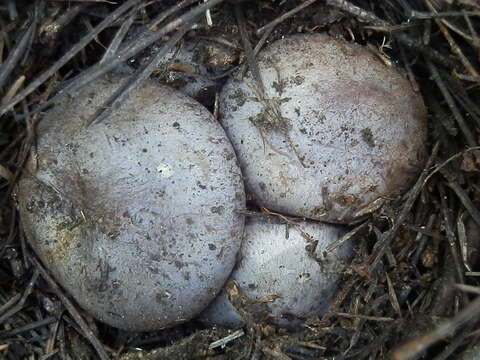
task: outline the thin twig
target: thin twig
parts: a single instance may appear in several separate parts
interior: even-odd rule
[[[1,306],[0,307],[0,315],[4,313],[16,303],[17,303],[20,298],[21,298],[21,294],[19,293],[16,294]]]
[[[117,52],[120,46],[120,45],[134,21],[136,16],[136,7],[135,9],[120,26],[110,44],[104,54],[102,58],[99,62],[99,65],[111,59]]]
[[[34,91],[52,76],[86,46],[93,39],[108,26],[115,21],[125,12],[139,2],[141,0],[128,0],[116,9],[94,28],[93,31],[87,34],[47,70],[38,76],[23,90],[18,94],[7,104],[0,107],[0,117],[8,111]]]
[[[50,22],[46,25],[41,25],[39,31],[40,34],[48,39],[52,44],[56,44],[55,43],[56,38],[63,28],[67,25],[72,21],[73,21],[78,14],[87,7],[87,4],[83,3],[82,4],[78,4],[74,6],[69,7],[59,18],[52,22]]]
[[[28,297],[31,293],[39,275],[39,273],[36,269],[33,274],[32,277],[28,283],[26,288],[22,296],[16,305],[14,306],[0,317],[0,324],[4,323],[9,318],[14,315],[22,309]]]
[[[83,318],[77,310],[73,303],[63,292],[54,280],[35,257],[31,257],[30,260],[35,266],[37,270],[49,285],[56,296],[60,299],[67,310],[82,330],[85,336],[90,342],[95,349],[99,356],[100,360],[109,360],[109,357],[106,352],[103,346],[90,328],[86,321]]]
[[[425,183],[425,180],[428,175],[428,171],[436,158],[439,148],[439,143],[437,142],[434,146],[424,169],[411,190],[403,207],[393,226],[389,231],[385,233],[383,239],[376,244],[376,252],[369,267],[369,271],[371,274],[375,270],[387,248],[395,237],[409,213],[414,203],[421,191]]]
[[[127,100],[130,94],[141,82],[145,81],[158,66],[158,65],[162,59],[175,44],[180,40],[190,27],[190,24],[186,24],[169,39],[166,44],[162,47],[145,68],[140,70],[135,73],[108,99],[104,103],[99,109],[101,110],[93,115],[91,119],[87,123],[88,125],[100,122],[109,116],[111,113],[120,108],[123,103]]]
[[[469,262],[469,258],[468,243],[465,225],[464,220],[468,212],[464,211],[457,217],[456,225],[460,250],[464,267],[466,271],[472,271]]]
[[[477,145],[476,141],[473,136],[473,135],[468,127],[464,118],[458,109],[450,93],[444,83],[436,66],[430,61],[426,58],[427,65],[431,73],[432,77],[442,94],[449,107],[461,130],[467,142],[470,147],[474,147]]]
[[[235,7],[235,14],[240,31],[241,38],[243,43],[244,50],[246,54],[249,67],[257,86],[262,98],[264,97],[264,86],[263,82],[257,62],[256,62],[252,47],[248,37],[248,33],[246,27],[246,22],[240,5],[236,4]]]
[[[458,253],[457,246],[456,236],[454,231],[453,220],[451,217],[451,211],[447,204],[447,198],[443,183],[439,183],[438,186],[441,202],[441,210],[443,217],[443,222],[445,229],[446,236],[449,244],[449,248],[453,259],[453,266],[457,277],[456,281],[461,283],[465,283],[463,272],[460,263],[460,257]]]
[[[255,34],[260,35],[267,30],[273,27],[274,27],[287,19],[291,17],[303,9],[311,5],[317,1],[318,0],[307,0],[294,8],[278,17],[274,20],[257,30]]]
[[[240,329],[226,336],[221,339],[214,341],[213,342],[209,344],[209,349],[214,349],[219,347],[223,349],[227,344],[236,339],[241,337],[245,334],[244,330]]]
[[[425,248],[428,239],[427,237],[424,233],[418,232],[415,242],[418,244],[415,250],[412,260],[412,264],[417,265],[419,260],[422,253]],[[431,214],[427,222],[427,224],[425,230],[430,231],[432,230],[433,225],[435,222],[437,215],[435,214]]]
[[[358,19],[365,22],[376,24],[383,26],[390,26],[386,21],[382,20],[373,14],[359,7],[352,4],[346,0],[326,0],[326,4],[340,9],[352,15]]]
[[[394,32],[390,34],[398,41],[404,45],[411,48],[414,50],[419,52],[427,58],[443,66],[450,68],[457,68],[457,63],[444,56],[436,50],[431,47],[424,46],[422,43],[411,38],[404,33]],[[386,21],[379,18],[372,13],[352,4],[346,0],[327,0],[326,4],[337,8],[350,14],[359,20],[365,22],[378,26],[381,32],[382,27],[386,31],[390,33],[389,29],[393,26]]]
[[[455,287],[460,290],[468,293],[480,295],[480,287],[463,284],[455,284]]]
[[[0,337],[4,338],[13,336],[26,332],[48,325],[57,321],[58,319],[57,317],[51,316],[46,318],[45,318],[17,328],[4,332],[0,333]]]
[[[447,184],[455,193],[469,213],[472,218],[479,227],[480,225],[480,212],[474,204],[464,189],[456,182],[448,182],[448,184]]]
[[[366,316],[368,315],[352,314],[344,313],[337,312],[332,314],[334,315],[347,318],[356,319],[360,319],[372,321],[383,322],[387,322],[394,321],[395,319],[388,317]]]
[[[184,0],[170,7],[166,10],[157,15],[157,17],[153,20],[152,20],[150,25],[149,26],[149,30],[152,31],[156,31],[158,27],[158,25],[171,15],[180,10],[194,3],[199,0]]]
[[[33,32],[35,28],[35,23],[32,23],[24,33],[22,37],[18,43],[15,47],[11,52],[5,61],[1,64],[0,71],[0,92],[8,80],[10,74],[16,67],[20,59],[27,50],[27,46],[29,42],[31,37],[33,36]]]
[[[459,11],[431,12],[427,12],[412,10],[407,16],[412,19],[421,19],[419,20],[433,19],[453,17],[462,17],[465,15],[476,15],[476,16],[480,15],[480,13],[475,11]]]
[[[433,87],[427,87],[427,91],[425,91],[425,98],[431,110],[435,116],[441,123],[449,135],[454,136],[458,135],[458,129],[456,128],[454,120],[448,112],[444,111],[436,97],[433,94]]]
[[[328,246],[323,250],[327,253],[329,253],[333,251],[339,247],[344,243],[350,239],[359,232],[359,231],[364,229],[368,224],[368,222],[364,222],[356,227]]]
[[[428,175],[425,179],[425,183],[427,183],[433,175],[440,171],[447,165],[454,160],[470,152],[480,150],[480,146],[475,147],[469,148],[459,153],[453,155],[449,158],[440,164],[435,166],[433,170]]]
[[[436,19],[435,21],[440,30],[447,41],[452,51],[460,60],[469,74],[472,76],[479,76],[478,72],[477,72],[473,66],[464,54],[453,38],[444,24],[440,20]],[[436,10],[429,0],[423,0],[429,9],[431,11],[435,14]]]
[[[73,92],[98,78],[114,68],[128,59],[134,56],[147,47],[157,41],[165,35],[185,24],[189,23],[194,19],[201,15],[206,10],[224,1],[225,0],[209,0],[209,2],[197,6],[185,14],[180,16],[157,31],[153,33],[146,34],[145,37],[140,36],[124,46],[111,61],[101,64],[96,64],[85,70],[80,75],[73,79],[56,94],[61,97],[66,92]],[[50,101],[54,102],[56,97]]]
[[[461,311],[452,319],[439,326],[434,330],[424,335],[417,339],[410,341],[405,344],[398,347],[392,352],[391,357],[392,360],[406,360],[415,359],[419,353],[420,354],[438,341],[450,336],[459,328],[480,315],[480,296]]]

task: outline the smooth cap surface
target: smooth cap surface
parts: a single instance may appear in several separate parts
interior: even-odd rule
[[[223,130],[210,113],[200,104],[172,89],[147,82],[135,91],[123,107],[101,123],[85,127],[85,123],[103,101],[116,90],[123,79],[113,77],[97,81],[73,96],[66,96],[45,115],[38,128],[37,158],[30,159],[25,174],[19,183],[18,195],[21,218],[29,241],[42,260],[60,283],[84,309],[103,322],[123,329],[143,331],[171,326],[193,318],[217,295],[233,267],[243,231],[244,217],[239,212],[244,209],[245,196],[240,173],[232,147]]]
[[[393,67],[388,67],[367,48],[321,34],[290,36],[272,43],[256,57],[265,89],[263,94],[250,72],[241,80],[229,79],[221,94],[220,109],[222,124],[233,144],[241,165],[247,188],[254,193],[260,204],[273,210],[302,217],[340,223],[350,223],[360,218],[381,203],[382,199],[394,196],[407,189],[422,167],[425,153],[426,127],[426,111],[420,95],[413,91],[409,82]]]
[[[309,317],[321,314],[327,310],[335,294],[343,266],[352,252],[352,244],[348,242],[328,253],[326,257],[319,261],[327,247],[335,242],[345,233],[345,229],[336,225],[306,221],[298,222],[297,226],[282,224],[274,219],[248,219],[245,229],[245,235],[240,252],[240,259],[229,279],[236,281],[241,295],[251,302],[243,310],[254,316],[256,321],[261,321],[271,316],[278,325],[293,328]],[[235,327],[243,325],[244,320],[229,300],[224,290],[201,316],[201,320],[210,325],[219,325],[225,327]],[[260,308],[262,303],[268,307],[268,312],[261,314]],[[311,246],[315,243],[316,247]]]

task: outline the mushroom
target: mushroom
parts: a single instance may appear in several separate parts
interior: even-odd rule
[[[223,78],[225,73],[237,63],[238,59],[238,55],[236,49],[202,37],[184,40],[173,48],[163,57],[158,65],[158,71],[155,72],[156,79],[163,83],[175,88],[192,97],[207,107],[211,106],[214,102],[215,94],[220,88],[219,78]],[[155,44],[144,53],[134,59],[131,65],[136,65],[137,63],[141,66],[146,65],[160,49],[159,45]],[[128,37],[133,38],[142,30],[142,26],[133,30]]]
[[[245,315],[254,317],[254,321],[269,320],[280,326],[295,329],[307,318],[324,313],[330,305],[340,278],[343,265],[352,252],[352,243],[346,242],[324,255],[326,248],[340,238],[346,232],[341,226],[309,221],[301,221],[292,226],[282,223],[275,219],[253,218],[246,222],[244,238],[239,255],[239,260],[230,277],[229,286],[234,282],[241,297],[245,297],[244,308],[237,308],[228,298],[227,291],[223,291],[201,315],[200,320],[209,325],[218,325],[224,327],[239,327],[245,323]]]
[[[224,284],[234,265],[243,232],[245,197],[241,176],[232,147],[222,128],[202,105],[175,90],[147,81],[133,93],[128,101],[103,122],[85,125],[101,104],[118,89],[123,79],[117,75],[97,81],[72,96],[64,96],[45,116],[38,128],[37,157],[31,157],[17,190],[21,218],[28,240],[40,258],[67,292],[90,314],[109,325],[128,330],[143,331],[164,328],[186,321],[197,315],[213,300]]]
[[[386,65],[366,47],[333,38],[323,34],[292,35],[272,43],[259,54],[257,60],[263,88],[250,71],[242,80],[230,79],[221,92],[220,101],[221,122],[235,149],[244,175],[247,189],[253,193],[260,204],[275,211],[307,218],[337,223],[353,223],[379,207],[384,200],[400,193],[409,186],[422,166],[425,157],[426,123],[426,111],[420,95],[414,92],[410,84],[395,67]]]

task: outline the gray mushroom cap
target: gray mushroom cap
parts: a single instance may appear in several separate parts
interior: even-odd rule
[[[334,296],[341,273],[348,258],[352,253],[352,244],[347,242],[327,254],[325,258],[319,261],[327,247],[341,237],[346,232],[341,226],[307,221],[298,222],[296,226],[289,226],[272,219],[250,219],[246,222],[244,239],[239,255],[240,260],[229,278],[237,283],[240,294],[248,299],[246,309],[239,309],[253,315],[259,321],[271,316],[278,325],[294,329],[300,325],[305,318],[324,313],[329,307]],[[227,297],[226,290],[222,292],[200,316],[200,320],[209,325],[218,325],[224,327],[236,327],[244,325],[244,319]],[[269,311],[262,313],[258,308],[259,303],[266,303]],[[318,243],[314,251],[308,250],[309,243]],[[305,235],[310,238],[308,242]]]
[[[223,130],[210,113],[200,104],[176,91],[149,81],[137,89],[123,107],[101,123],[86,127],[85,123],[103,101],[117,89],[121,79],[116,76],[98,81],[72,96],[66,96],[47,113],[38,128],[37,158],[31,158],[18,187],[19,210],[28,240],[41,259],[60,283],[84,309],[103,322],[123,329],[141,331],[163,328],[191,319],[206,307],[221,289],[234,265],[243,232],[245,196],[240,172],[232,147]]]
[[[220,87],[220,83],[217,78],[223,78],[224,73],[236,63],[237,58],[235,49],[225,47],[218,43],[200,38],[195,38],[180,42],[169,50],[165,56],[161,59],[157,65],[159,70],[155,72],[155,79],[176,89],[192,97],[207,106],[213,104],[215,93]],[[154,43],[148,50],[131,60],[132,64],[138,63],[141,66],[146,66],[160,50],[162,46]],[[134,40],[145,27],[141,26],[132,29],[131,33],[126,37]]]
[[[220,103],[221,121],[237,153],[247,187],[263,206],[280,212],[313,219],[341,223],[354,222],[380,204],[382,199],[394,196],[408,187],[420,169],[425,158],[426,122],[426,111],[420,96],[413,91],[409,82],[393,67],[386,66],[368,48],[335,39],[323,34],[292,35],[272,43],[258,55],[258,64],[265,89],[263,96],[250,72],[242,80],[230,79],[221,92]]]

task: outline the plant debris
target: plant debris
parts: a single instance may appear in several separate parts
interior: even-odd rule
[[[470,252],[471,246],[477,246],[480,227],[480,104],[480,5],[474,0],[323,0],[194,1],[86,0],[6,0],[0,6],[0,358],[79,359],[300,359],[457,359],[480,342],[480,249]],[[206,329],[195,320],[175,328],[148,333],[130,333],[109,327],[92,319],[56,283],[36,257],[26,241],[15,205],[15,185],[29,156],[35,157],[35,127],[55,97],[79,88],[122,66],[131,66],[130,79],[105,105],[91,121],[99,121],[117,108],[144,79],[157,76],[157,65],[165,54],[184,40],[199,38],[233,46],[242,53],[216,80],[222,81],[234,71],[258,73],[255,57],[266,43],[297,32],[324,32],[366,45],[388,66],[397,66],[423,96],[429,111],[428,162],[412,188],[400,199],[380,199],[362,222],[354,225],[342,241],[353,239],[356,251],[331,308],[324,316],[308,319],[302,332],[288,333],[269,324],[251,322],[241,330]],[[149,61],[136,68],[130,65],[154,45],[160,49]],[[132,38],[127,35],[134,27],[143,29]],[[266,208],[261,216],[276,216]],[[205,104],[217,112],[218,104]],[[257,78],[258,88],[262,91],[261,79]]]

